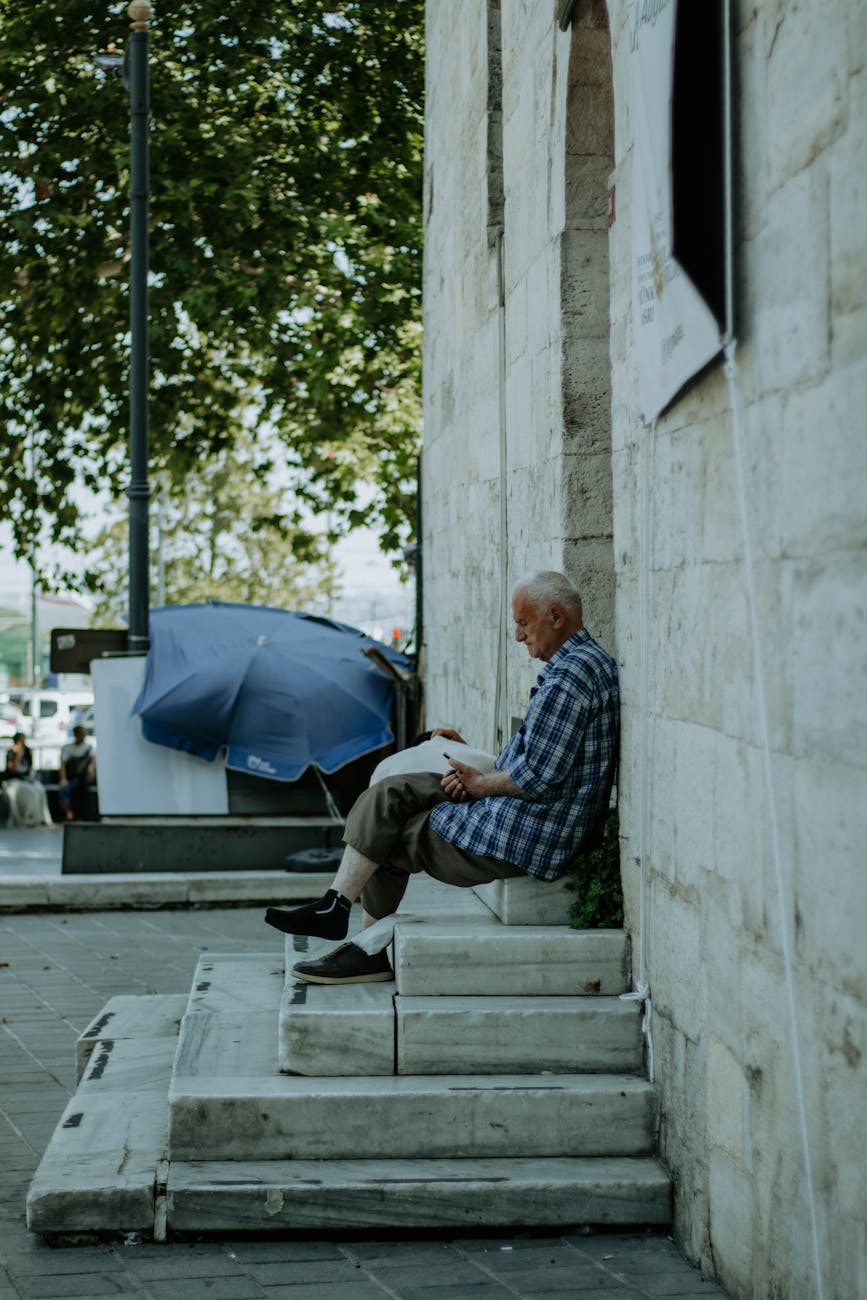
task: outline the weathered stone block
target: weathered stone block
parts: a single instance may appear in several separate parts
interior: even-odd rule
[[[351,1158],[364,1150],[370,1158],[451,1158],[472,1153],[477,1156],[646,1155],[652,1150],[656,1110],[653,1091],[645,1081],[626,1075],[593,1075],[499,1076],[497,1089],[491,1089],[489,1079],[471,1075],[354,1079],[245,1076],[234,1069],[226,1075],[200,1074],[181,1088],[176,1076],[170,1100],[170,1146],[172,1160]],[[546,1124],[538,1124],[539,1113],[545,1113]]]
[[[708,1180],[709,1223],[712,1250],[715,1258],[719,1255],[722,1275],[728,1283],[751,1291],[754,1241],[754,1189],[752,1180],[739,1163],[723,1150],[712,1149],[710,1154]]]
[[[780,577],[782,601],[782,640],[790,639],[786,697],[792,720],[792,742],[795,752],[845,763],[855,754],[864,753],[867,740],[867,700],[865,666],[858,647],[863,645],[867,612],[862,601],[867,568],[864,549],[836,555],[833,567],[819,558],[784,563]]]
[[[563,880],[548,882],[536,880],[529,877],[516,877],[511,879],[497,880],[474,887],[474,891],[506,925],[562,925],[568,921],[568,910],[572,897]]]
[[[703,1045],[690,1040],[663,1015],[657,1015],[655,1000],[653,1029],[657,1078],[661,1101],[660,1156],[680,1173],[680,1179],[675,1216],[675,1227],[683,1247],[694,1259],[699,1256],[706,1231],[707,1174],[706,1152],[701,1144],[697,1147],[694,1136],[707,1130],[706,1100],[704,1088],[705,1058]]]
[[[570,46],[569,75],[569,89],[573,94],[592,89],[597,93],[586,95],[586,99],[603,100],[610,95],[612,80],[610,38],[607,26],[598,21],[592,25],[582,22],[574,28]]]
[[[688,903],[665,886],[659,876],[654,874],[651,881],[648,934],[649,950],[653,955],[652,986],[654,1007],[678,1026],[683,1033],[694,1040],[701,1035],[705,1019],[706,990],[701,979],[696,979],[696,972],[701,970],[701,917],[698,905]]]
[[[775,190],[815,159],[840,132],[846,117],[847,31],[846,7],[842,5],[797,7],[778,3],[775,21],[766,23],[767,59],[767,158],[770,190]]]
[[[757,378],[762,393],[819,379],[828,369],[830,329],[829,304],[829,231],[827,167],[824,160],[788,181],[769,199],[766,226],[755,241],[755,254],[748,263],[754,294],[753,312]]]
[[[390,982],[329,987],[295,981],[289,975],[279,1014],[279,1069],[284,1072],[308,1076],[393,1075],[395,1068],[395,1014],[393,1001],[394,985]]]
[[[860,998],[867,1006],[867,974],[863,964],[864,928],[867,923],[867,892],[862,881],[851,875],[851,864],[860,860],[867,837],[867,809],[863,795],[864,773],[844,761],[833,763],[814,753],[792,765],[793,836],[795,848],[791,868],[794,877],[795,899],[790,915],[795,953],[807,968],[839,989]]]
[[[867,288],[864,271],[867,260],[867,223],[863,217],[867,208],[867,69],[852,77],[849,85],[849,126],[830,152],[830,237],[831,303],[835,315],[867,305]],[[867,30],[867,21],[862,17],[862,23]],[[863,15],[866,7],[858,6]]]
[[[700,899],[706,874],[713,867],[715,859],[716,733],[713,729],[680,722],[675,725],[674,806],[674,822],[676,829],[675,856],[675,876],[681,889]]]
[[[52,1233],[100,1230],[153,1231],[156,1168],[167,1152],[167,1111],[165,1093],[175,1048],[173,1036],[142,1041],[124,1040],[99,1045],[79,1090],[68,1103],[31,1184],[27,1199],[27,1224],[32,1232]]]
[[[613,160],[610,155],[596,156],[569,153],[566,158],[565,193],[565,213],[566,223],[571,229],[588,227],[605,231],[607,240],[608,194],[608,182]]]
[[[566,328],[574,338],[591,338],[607,340],[609,325],[608,230],[567,229],[561,236],[560,245],[561,273],[561,309]]]
[[[563,456],[562,463],[561,494],[564,517],[570,520],[570,536],[574,539],[597,539],[611,537],[611,457],[604,452]],[[613,570],[613,554],[608,564]]]
[[[611,444],[611,407],[610,360],[607,340],[575,337],[566,322],[561,359],[561,396],[564,433],[564,448],[571,451],[590,452],[601,451],[607,453]]]
[[[745,1135],[749,1103],[749,1092],[741,1065],[732,1052],[712,1033],[708,1045],[706,1080],[707,1092],[707,1112],[714,1117],[714,1145],[718,1147],[743,1170],[748,1150]]]
[[[609,1225],[668,1223],[671,1217],[669,1177],[655,1160],[611,1158],[584,1160],[459,1159],[423,1162],[394,1160],[215,1162],[171,1163],[167,1190],[169,1228],[179,1232],[296,1232],[304,1228],[342,1232],[350,1230],[471,1227],[506,1225],[602,1224]]]
[[[401,997],[395,1001],[397,1073],[407,1075],[544,1073],[570,1073],[574,1071],[639,1072],[642,1066],[642,1045],[639,1010],[635,1003],[600,997]]]
[[[754,238],[763,227],[766,217],[767,189],[767,65],[765,55],[764,28],[765,17],[752,3],[747,6],[750,14],[732,49],[738,71],[738,111],[736,118],[739,129],[735,145],[735,161],[738,189],[738,201],[735,205],[736,242]]]
[[[819,995],[812,1004],[813,1024],[819,1028],[819,1051],[812,1054],[812,1061],[805,1061],[811,1087],[811,1102],[815,1097],[816,1109],[811,1111],[817,1121],[812,1128],[816,1183],[822,1188],[833,1188],[837,1212],[851,1223],[857,1222],[867,1201],[867,1163],[859,1157],[864,1151],[863,1115],[860,1107],[851,1103],[853,1086],[857,1089],[867,1058],[867,1031],[863,997],[851,996],[832,985],[821,984],[817,990]],[[848,1245],[855,1250],[855,1240],[850,1236]]]
[[[586,87],[576,87],[571,91],[572,117],[568,127],[569,135],[567,149],[570,154],[605,158],[612,161],[614,153],[614,124],[611,94],[594,87],[590,93]],[[608,45],[607,33],[603,44]]]
[[[76,1043],[76,1083],[80,1081],[96,1046],[106,1040],[114,1041],[135,1038],[177,1038],[180,1025],[188,1000],[185,994],[140,996],[120,995],[112,998],[80,1035]]]
[[[400,996],[460,995],[543,996],[614,995],[628,990],[629,984],[629,939],[622,930],[577,931],[564,926],[522,926],[505,929],[492,919],[484,926],[398,925],[395,937],[395,968]]]
[[[737,889],[740,902],[738,919],[745,922],[755,911],[762,893],[760,885],[764,852],[763,830],[765,802],[763,795],[763,762],[760,750],[732,737],[715,732],[715,790],[713,819],[715,848],[713,866],[723,879],[733,883]]]
[[[867,9],[862,5],[845,5],[848,24],[847,48],[849,57],[849,71],[851,76],[860,72],[867,66]]]

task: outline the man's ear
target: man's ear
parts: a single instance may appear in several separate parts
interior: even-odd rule
[[[556,603],[550,605],[549,614],[552,624],[556,627],[562,624],[565,618],[565,614],[562,606]]]

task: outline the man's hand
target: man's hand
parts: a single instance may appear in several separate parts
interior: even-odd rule
[[[437,728],[432,730],[431,734],[431,738],[439,737],[459,743],[466,744],[463,738],[456,730],[448,728]]]
[[[523,791],[505,772],[496,772],[486,775],[466,764],[450,757],[452,768],[442,779],[441,784],[445,792],[452,801],[460,802],[494,796],[502,796],[524,798]]]
[[[453,769],[446,772],[442,778],[441,785],[448,798],[455,802],[462,802],[467,801],[470,797],[465,788],[462,780],[453,765]]]

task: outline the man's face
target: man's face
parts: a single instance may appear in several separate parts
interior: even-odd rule
[[[566,640],[565,623],[561,607],[556,604],[552,605],[543,613],[539,613],[525,592],[517,592],[512,601],[513,618],[515,623],[515,637],[518,642],[525,644],[530,656],[547,662]]]

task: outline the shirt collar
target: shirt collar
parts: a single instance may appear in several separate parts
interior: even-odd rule
[[[586,628],[583,628],[571,635],[547,662],[544,666],[546,669],[551,667],[563,656],[578,645],[586,642],[591,639],[589,633]]]

